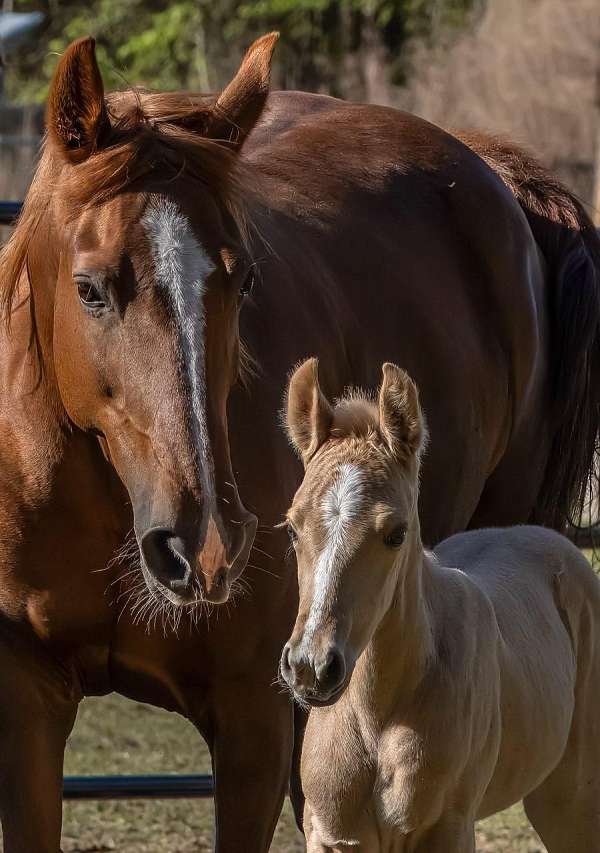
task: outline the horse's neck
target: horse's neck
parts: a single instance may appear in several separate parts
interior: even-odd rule
[[[400,570],[393,600],[358,663],[356,673],[359,702],[374,719],[383,725],[398,708],[410,702],[422,680],[435,653],[433,614],[427,595],[427,591],[431,577],[431,557],[423,550],[418,523],[406,543],[408,550],[404,557],[404,563]]]

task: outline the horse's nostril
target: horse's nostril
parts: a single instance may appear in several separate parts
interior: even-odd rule
[[[215,576],[213,586],[217,589],[221,588],[225,585],[226,581],[226,570],[221,569]]]
[[[290,660],[290,648],[289,644],[286,644],[283,650],[280,663],[281,674],[288,683],[291,683],[292,677],[292,670]]]
[[[344,659],[340,652],[336,649],[330,649],[322,662],[315,667],[315,673],[317,681],[322,688],[327,689],[332,689],[338,686],[342,682],[345,675],[345,666]]]
[[[184,555],[185,547],[183,541],[168,528],[156,527],[145,532],[141,539],[140,545],[143,557],[147,567],[162,583],[179,592],[186,588],[191,583],[191,568]]]

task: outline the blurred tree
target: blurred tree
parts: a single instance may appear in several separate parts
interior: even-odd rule
[[[165,89],[184,88],[207,90],[218,89],[232,72],[251,39],[270,29],[280,29],[283,38],[277,53],[276,85],[328,92],[349,97],[387,100],[386,85],[403,83],[404,68],[400,49],[410,35],[425,37],[439,25],[460,26],[475,3],[482,0],[218,0],[97,0],[93,3],[80,0],[16,0],[17,11],[42,10],[48,23],[37,44],[11,61],[7,78],[9,96],[18,101],[44,100],[57,56],[71,39],[90,33],[96,36],[98,55],[108,88],[121,88],[129,83]]]

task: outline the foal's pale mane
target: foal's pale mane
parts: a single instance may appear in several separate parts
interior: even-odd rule
[[[86,208],[104,203],[119,193],[138,189],[143,181],[151,178],[166,185],[182,177],[199,182],[233,218],[244,242],[248,241],[248,224],[243,200],[251,193],[251,185],[231,140],[210,138],[204,135],[209,131],[215,98],[186,93],[155,93],[135,90],[106,96],[111,129],[100,141],[100,147],[84,163],[66,165],[46,137],[43,143],[41,157],[21,214],[11,237],[0,254],[0,313],[8,322],[18,282],[26,266],[29,246],[49,207],[54,192],[60,192],[70,220],[74,219]]]

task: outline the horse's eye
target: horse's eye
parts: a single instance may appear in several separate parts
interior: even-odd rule
[[[82,304],[88,309],[93,309],[97,310],[106,307],[106,303],[97,286],[93,283],[91,279],[86,277],[79,277],[75,279],[77,285],[79,298]]]
[[[389,533],[385,535],[383,541],[385,546],[389,548],[396,549],[400,548],[404,542],[406,534],[406,528],[403,526],[398,526]]]
[[[288,534],[292,545],[295,545],[298,539],[298,536],[296,531],[292,524],[288,521],[287,526]]]
[[[254,271],[250,270],[247,275],[240,289],[240,296],[243,297],[250,294],[254,288],[255,278]]]

